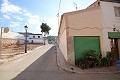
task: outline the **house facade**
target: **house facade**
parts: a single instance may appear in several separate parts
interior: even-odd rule
[[[20,34],[16,32],[14,32],[10,30],[6,33],[2,32],[2,37],[3,39],[2,44],[16,44],[18,41],[20,44],[24,44],[25,38],[24,40],[24,35]],[[4,28],[3,27],[3,29],[4,29]],[[1,32],[1,31],[0,30],[0,32]]]
[[[43,44],[44,42],[44,40],[42,34],[30,34],[29,33],[28,38],[29,43],[39,43]]]
[[[92,49],[96,51],[97,53],[101,53],[104,57],[109,52],[114,51],[118,53],[118,57],[120,57],[120,31],[120,1],[116,0],[98,0],[85,9],[84,10],[80,10],[72,12],[65,13],[62,15],[59,29],[58,36],[58,43],[61,50],[64,56],[67,61],[68,62],[72,64],[77,64],[77,60],[81,57],[82,57],[83,52],[86,50]]]
[[[36,43],[39,44],[37,43],[42,44],[44,43],[44,40],[42,34],[39,34],[27,33],[27,42],[33,44],[34,43]],[[26,37],[26,33],[19,33],[24,35],[24,40]]]

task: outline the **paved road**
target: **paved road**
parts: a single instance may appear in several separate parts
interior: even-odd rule
[[[0,80],[12,80],[10,79],[15,80],[120,80],[120,74],[78,74],[67,72],[64,71],[57,66],[56,59],[56,52],[53,46],[52,48],[52,45],[47,45],[49,46],[44,46],[44,47],[37,50],[29,54],[28,54],[21,58],[17,60],[11,62],[4,65],[0,66]]]

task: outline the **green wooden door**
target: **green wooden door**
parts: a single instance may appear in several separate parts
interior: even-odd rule
[[[84,58],[84,51],[86,50],[90,50],[90,49],[94,50],[99,53],[100,53],[100,42],[99,37],[93,36],[95,37],[91,36],[75,36],[74,39],[74,44],[75,58],[75,64],[79,64],[78,63],[79,58]]]

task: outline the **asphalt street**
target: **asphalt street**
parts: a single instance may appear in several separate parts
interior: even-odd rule
[[[0,80],[120,80],[120,73],[116,74],[85,74],[83,73],[79,74],[68,72],[63,70],[57,66],[56,55],[57,54],[55,49],[54,46],[50,45],[45,45],[47,46],[43,46],[43,47],[36,50],[16,60],[15,60],[3,65],[0,65]]]

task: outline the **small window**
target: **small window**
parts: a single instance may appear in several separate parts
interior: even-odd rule
[[[37,37],[40,38],[40,36]]]
[[[35,36],[32,37],[35,38]]]
[[[29,42],[29,40],[25,41],[28,42]]]
[[[120,7],[118,7],[114,6],[115,17],[120,17]]]
[[[117,52],[118,50],[118,40],[116,39],[111,39],[110,44],[112,45],[110,45],[112,53],[113,52]]]

